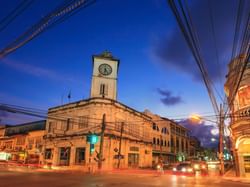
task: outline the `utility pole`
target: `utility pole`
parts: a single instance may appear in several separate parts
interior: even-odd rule
[[[102,169],[103,155],[103,148],[104,138],[104,134],[106,126],[106,114],[103,114],[102,123],[101,133],[100,146],[99,153],[98,168],[101,169]]]
[[[118,158],[118,162],[117,167],[119,170],[120,166],[121,152],[121,148],[122,138],[124,127],[124,122],[121,123],[120,136],[119,145]]]
[[[223,175],[224,173],[224,157],[223,152],[224,148],[223,144],[224,130],[224,120],[222,104],[220,104],[220,108],[219,123],[219,152],[220,168],[220,174]]]

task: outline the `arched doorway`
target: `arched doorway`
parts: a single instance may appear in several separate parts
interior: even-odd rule
[[[243,136],[245,137],[238,138],[238,140],[236,142],[236,147],[238,151],[237,150],[238,156],[238,162],[239,166],[240,174],[242,177],[250,177],[250,136]]]

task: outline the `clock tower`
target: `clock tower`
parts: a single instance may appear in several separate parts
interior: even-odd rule
[[[93,69],[92,80],[90,98],[97,97],[109,98],[115,100],[117,99],[117,77],[119,64],[119,60],[114,58],[110,52],[106,51],[99,55],[93,55],[92,60],[93,58]]]

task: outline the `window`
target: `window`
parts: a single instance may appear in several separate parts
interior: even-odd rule
[[[174,144],[174,139],[175,138],[171,137],[171,147],[172,147],[176,146]]]
[[[108,85],[106,84],[101,84],[100,87],[100,95],[104,96],[107,95],[108,95]]]
[[[156,138],[153,138],[153,144],[156,144]]]
[[[66,127],[66,131],[70,130],[71,128],[72,130],[72,122],[70,118],[67,119]]]
[[[9,149],[12,149],[12,146],[13,142],[12,141],[8,141],[4,143],[5,147]]]
[[[245,173],[250,173],[250,156],[243,156],[244,160],[244,163]]]
[[[184,142],[185,141],[181,140],[181,150],[184,151]]]
[[[16,143],[16,145],[24,145],[25,143],[25,137],[18,137]]]
[[[156,130],[157,128],[156,124],[154,122],[152,126],[153,130]]]
[[[38,149],[42,148],[42,138],[41,137],[37,137],[35,141],[35,147]]]
[[[167,128],[165,127],[163,128],[162,129],[162,133],[165,134],[169,134]]]
[[[55,122],[49,122],[48,131],[48,132],[52,132],[53,131]]]
[[[163,146],[163,140],[161,140],[161,146]]]
[[[130,146],[130,151],[134,151],[138,152],[139,151],[139,147],[136,147],[132,146],[131,148]]]
[[[164,142],[164,145],[166,148],[167,144],[166,139]]]
[[[176,142],[176,146],[178,150],[179,148],[179,140],[177,138]]]
[[[60,160],[69,160],[70,151],[70,147],[64,147],[60,148]]]
[[[140,136],[140,131],[138,125],[133,124],[129,124],[127,125],[128,131],[128,133],[133,136],[137,136],[136,137]]]
[[[52,149],[45,149],[45,159],[52,159]]]
[[[160,140],[158,138],[157,140],[157,145],[161,144],[160,143]]]
[[[122,128],[122,123],[124,128],[124,121],[122,119],[116,118],[115,121],[115,127],[114,125],[115,131],[116,131],[120,132]]]
[[[81,147],[82,148],[76,148],[76,158],[75,163],[77,164],[81,164],[85,163],[85,151],[86,153],[85,148]]]
[[[32,150],[31,149],[33,148],[33,143],[34,145],[35,139],[33,138],[29,138],[28,141],[28,149]]]
[[[80,116],[79,119],[79,129],[85,128],[88,127],[88,116]]]

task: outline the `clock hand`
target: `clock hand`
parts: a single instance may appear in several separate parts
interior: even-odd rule
[[[108,73],[107,69],[105,68],[104,67],[104,72],[107,73]]]

